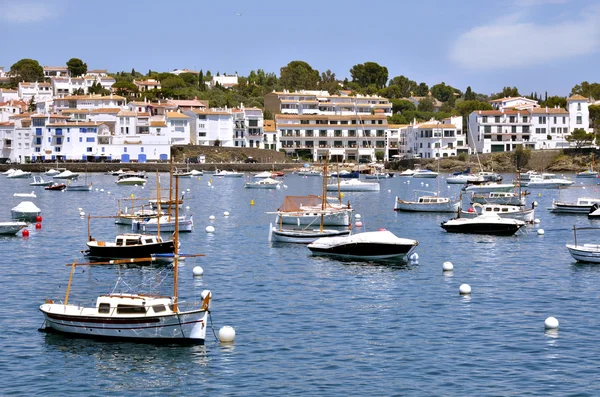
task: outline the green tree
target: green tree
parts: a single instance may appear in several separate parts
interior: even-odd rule
[[[27,82],[44,81],[44,74],[43,67],[39,65],[38,61],[31,59],[22,59],[17,62],[11,66],[9,73],[13,82],[15,86],[20,82],[24,81]]]
[[[449,86],[442,82],[431,87],[430,91],[431,91],[433,97],[437,99],[442,102],[447,102],[450,98],[454,96],[455,90],[453,87]]]
[[[204,77],[203,72],[201,69],[198,74],[198,87],[200,91],[205,91],[206,89],[206,85],[204,82]]]
[[[468,86],[465,92],[464,97],[465,101],[469,101],[477,99],[476,98],[475,94],[472,91],[471,87],[469,86]]]
[[[358,83],[362,87],[367,87],[370,85],[374,85],[378,89],[384,88],[388,80],[388,69],[374,62],[366,62],[363,64],[358,64],[353,66],[350,70],[352,81]]]
[[[417,108],[418,112],[433,112],[434,110],[434,102],[432,98],[427,97],[420,100],[419,101]]]
[[[511,87],[505,86],[502,91],[491,96],[492,99],[498,99],[508,97],[516,97],[520,96],[518,89],[515,87]]]
[[[526,167],[530,159],[532,150],[529,148],[525,148],[522,144],[518,144],[513,154],[513,162],[516,164],[517,170],[524,169],[522,168]]]
[[[87,64],[82,61],[81,59],[76,58],[72,58],[67,61],[66,65],[71,77],[78,77],[86,74],[88,69],[87,68]]]
[[[388,87],[397,86],[400,90],[401,94],[398,98],[402,97],[407,98],[411,96],[413,92],[417,91],[418,84],[414,81],[409,79],[402,75],[401,76],[397,76],[393,78],[389,81]]]
[[[429,91],[429,87],[425,82],[421,82],[416,88],[412,96],[413,96],[421,97],[428,96]]]
[[[35,112],[36,108],[36,103],[35,105],[34,97],[32,96],[28,104],[28,112]]]
[[[567,99],[566,97],[554,96],[550,96],[543,102],[542,103],[543,106],[546,106],[550,108],[558,107],[562,108],[566,108],[567,104]]]
[[[596,83],[590,83],[584,80],[582,83],[574,86],[571,91],[570,95],[581,95],[588,98],[600,99],[600,84]]]
[[[589,111],[590,125],[596,132],[600,132],[600,105],[590,105],[588,108]]]
[[[321,73],[321,78],[319,84],[319,89],[327,91],[331,94],[334,95],[338,93],[340,89],[339,83],[336,78],[335,73],[328,69],[327,71]]]
[[[392,112],[395,113],[403,113],[406,111],[414,111],[416,110],[416,106],[411,101],[404,99],[393,99],[392,101],[391,99],[392,107]]]
[[[395,114],[389,117],[388,118],[388,123],[391,124],[409,124],[409,122],[404,115],[400,114]]]
[[[138,87],[134,84],[131,82],[124,80],[120,80],[122,81],[118,81],[112,85],[112,87],[117,95],[126,96],[128,96],[134,94],[138,92]]]
[[[470,114],[474,111],[479,110],[493,110],[493,107],[489,103],[473,100],[467,100],[461,101],[456,103],[456,109],[459,114],[464,117],[468,116]]]
[[[575,128],[572,134],[564,138],[570,143],[573,143],[577,149],[592,143],[595,137],[593,133],[588,133],[582,128]]]
[[[313,69],[309,64],[303,61],[293,61],[280,69],[280,80],[283,87],[290,90],[313,89],[317,88],[320,80],[320,76],[318,70]]]

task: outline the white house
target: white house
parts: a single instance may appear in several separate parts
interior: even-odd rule
[[[234,120],[233,143],[234,146],[247,147],[264,148],[263,141],[263,127],[264,121],[262,109],[257,108],[244,108],[243,103],[240,108],[233,109]]]
[[[5,101],[19,100],[19,94],[17,90],[10,89],[0,88],[0,101],[2,101],[7,102]]]
[[[216,86],[217,84],[225,88],[230,88],[238,84],[238,77],[237,73],[233,75],[225,75],[227,74],[213,76],[209,85],[211,88]]]
[[[13,144],[15,137],[15,123],[12,121],[0,121],[0,159],[10,159],[11,162],[15,162],[16,160],[13,154]]]
[[[31,83],[27,82],[20,82],[18,85],[18,94],[20,99],[28,103],[33,99],[34,102],[52,100],[53,95],[52,88],[50,83],[40,82],[42,83],[34,82]]]
[[[413,156],[424,158],[431,158],[455,156],[462,152],[468,152],[467,140],[463,132],[462,116],[446,118],[441,121],[432,120],[422,123],[412,123],[407,127],[406,134],[406,141],[407,153]]]
[[[528,109],[539,106],[538,102],[535,100],[523,97],[505,97],[488,101],[489,104],[496,110],[511,108],[518,109]]]
[[[109,108],[120,108],[125,106],[126,99],[121,96],[111,94],[107,96],[87,94],[89,95],[70,95],[55,99],[55,110],[59,111],[66,109],[86,109]]]
[[[192,139],[190,143],[205,146],[215,146],[217,143],[219,146],[230,147],[234,147],[234,117],[231,109],[196,109],[183,111],[190,117],[191,125],[191,133]]]
[[[586,131],[590,131],[589,108],[589,99],[584,97],[580,95],[573,95],[567,99],[567,109],[570,117],[569,120],[569,132],[572,133],[574,129],[578,128],[582,128],[586,130]]]

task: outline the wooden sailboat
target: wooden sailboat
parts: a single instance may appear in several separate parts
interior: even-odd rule
[[[323,175],[321,202],[320,209],[312,212],[314,221],[318,219],[319,225],[318,229],[314,227],[312,222],[302,228],[299,226],[296,228],[291,227],[283,228],[283,216],[278,216],[278,226],[269,225],[269,241],[274,242],[297,243],[308,244],[319,238],[323,237],[344,236],[350,234],[351,230],[347,228],[339,229],[324,229],[326,215],[331,212],[328,208],[327,194],[327,178],[326,178],[328,166],[328,155],[324,167],[324,177]]]
[[[202,294],[202,304],[198,307],[187,310],[181,310],[178,295],[178,263],[180,257],[190,257],[203,255],[180,255],[178,251],[178,235],[177,228],[174,235],[175,249],[169,256],[173,258],[173,296],[162,296],[139,293],[112,293],[98,296],[94,307],[83,307],[79,305],[69,304],[69,295],[76,266],[107,265],[153,260],[155,258],[144,258],[105,262],[71,264],[71,271],[64,301],[59,303],[48,300],[39,307],[45,319],[42,331],[65,334],[69,336],[150,343],[179,343],[204,344],[211,297],[211,291],[205,290]],[[179,213],[176,208],[176,218]]]

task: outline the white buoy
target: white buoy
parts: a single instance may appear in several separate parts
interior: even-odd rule
[[[357,220],[361,219],[361,215],[357,213],[356,215],[355,213],[355,219],[357,219]]]
[[[231,343],[234,341],[236,334],[235,329],[229,326],[223,326],[219,331],[219,338],[221,343]]]
[[[109,191],[106,193],[109,195],[112,193]]]
[[[355,223],[355,227],[360,228],[364,225],[363,224],[361,221],[356,221]]]
[[[419,256],[417,253],[412,253],[414,254],[411,254],[409,258],[411,262],[415,263],[418,262]]]
[[[188,189],[186,189],[187,192],[191,192],[190,191],[189,187]]]
[[[448,261],[445,261],[442,266],[444,272],[445,271],[451,271],[453,270],[453,266],[452,262]]]
[[[83,208],[79,207],[78,210],[79,212],[83,211]]]
[[[540,219],[539,218],[535,218],[534,221],[535,224],[539,224],[540,223]]]
[[[194,276],[199,276],[203,275],[203,268],[199,266],[195,266],[192,271]]]
[[[101,192],[105,192],[104,191],[103,187],[102,189],[100,189]]]
[[[388,193],[391,193],[391,189],[388,189]]]
[[[81,211],[80,211],[79,215],[81,216],[79,217],[85,217],[85,212]]]
[[[559,326],[559,321],[554,317],[549,317],[545,320],[544,324],[546,329],[557,329]]]
[[[95,191],[99,191],[99,189],[97,188],[95,188]]]
[[[429,184],[425,184],[426,187],[429,187]]]
[[[532,205],[534,206],[532,207],[537,207],[538,206],[538,202],[537,201],[533,201]]]
[[[460,284],[459,291],[460,295],[467,295],[471,294],[471,287],[467,284],[462,284],[461,286]]]
[[[210,221],[215,220],[215,216],[214,215],[210,215],[209,218],[209,220],[212,220]]]
[[[222,214],[226,217],[227,217],[231,214],[227,211],[226,211]]]
[[[208,233],[214,233],[215,229],[213,226],[207,226],[205,230],[207,234]]]
[[[540,235],[544,235],[545,233],[544,229],[540,229],[542,228],[538,229],[537,230],[537,234]]]
[[[184,208],[188,211],[191,209],[189,208],[191,207],[187,206]]]

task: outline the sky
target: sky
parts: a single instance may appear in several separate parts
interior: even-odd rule
[[[504,86],[516,86],[522,95],[535,92],[566,96],[572,87],[582,81],[599,82],[600,48],[600,3],[596,0],[425,0],[408,2],[403,0],[306,0],[302,1],[244,0],[212,1],[196,0],[146,1],[85,0],[0,0],[0,33],[3,38],[0,65],[8,70],[12,64],[23,58],[37,59],[41,65],[60,66],[73,57],[82,59],[90,69],[106,69],[110,72],[137,70],[170,71],[180,68],[246,75],[252,70],[260,69],[280,75],[280,68],[295,60],[302,60],[321,72],[330,69],[339,79],[350,78],[349,71],[354,65],[371,61],[388,68],[390,78],[401,75],[430,86],[443,82],[464,91],[468,85],[476,92],[487,94],[501,91]]]

